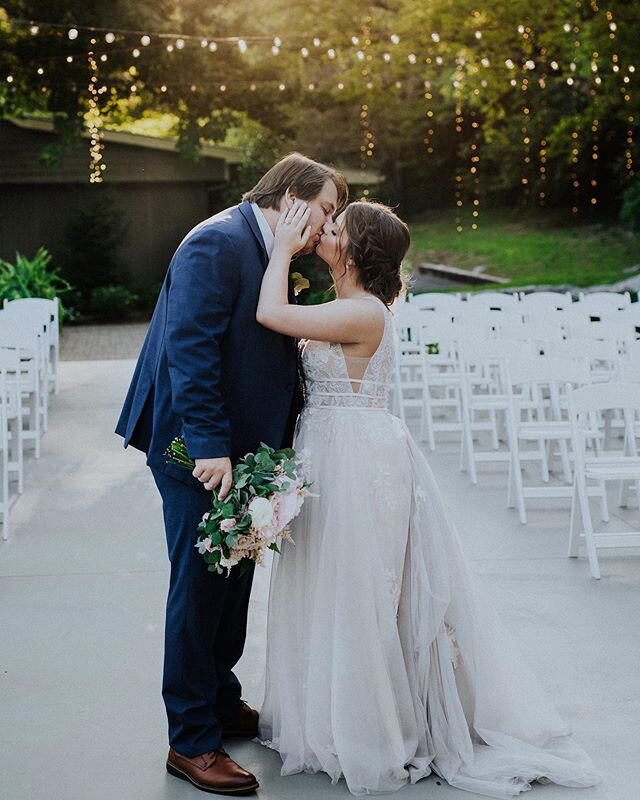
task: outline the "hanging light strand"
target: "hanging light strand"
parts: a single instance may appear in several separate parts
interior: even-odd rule
[[[89,75],[90,74],[88,89],[89,97],[88,101],[89,109],[86,116],[90,139],[89,153],[90,157],[90,167],[89,179],[90,183],[101,183],[103,179],[103,173],[106,168],[106,164],[102,163],[103,157],[102,153],[104,146],[102,139],[102,122],[99,105],[98,66],[93,52],[88,52]]]

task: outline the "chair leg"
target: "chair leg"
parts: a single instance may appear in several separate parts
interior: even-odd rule
[[[471,411],[469,408],[464,415],[463,432],[463,436],[465,440],[465,447],[467,459],[467,467],[472,484],[477,484],[477,475],[474,455],[473,442],[473,436],[471,428],[471,418],[470,420]]]
[[[578,475],[577,482],[578,494],[583,525],[585,541],[592,577],[595,579],[600,579],[600,572],[589,505],[585,479],[583,475]]]
[[[606,490],[606,482],[601,480],[600,485],[601,494],[600,499],[600,503],[601,521],[605,523],[609,523],[609,515],[608,502]]]
[[[572,498],[571,507],[569,533],[569,540],[568,557],[575,558],[578,556],[579,552],[580,537],[578,531],[576,521],[577,523],[577,479],[574,477]]]
[[[522,476],[522,466],[520,461],[518,444],[515,442],[511,458],[513,462],[513,479],[516,492],[516,500],[521,524],[527,524],[526,508],[525,504],[524,491]]]
[[[496,413],[494,409],[490,410],[491,432],[491,444],[493,450],[499,450],[499,444]]]
[[[9,537],[9,467],[8,440],[7,421],[3,410],[2,419],[0,423],[2,426],[2,436],[1,440],[2,454],[2,497],[0,502],[0,506],[2,515],[2,536],[3,540],[7,541]]]
[[[630,484],[626,481],[623,480],[619,481],[618,494],[618,507],[628,507],[630,490]]]
[[[421,433],[420,435],[421,441],[428,441],[428,446],[431,451],[435,451],[435,441],[433,427],[433,415],[430,400],[429,387],[425,384],[423,384],[422,392],[423,396],[421,423]]]
[[[538,440],[538,447],[540,454],[540,458],[541,480],[545,483],[549,481],[549,459],[547,449],[549,443],[542,440]]]
[[[562,439],[559,443],[560,453],[561,457],[561,461],[563,469],[564,479],[567,484],[572,484],[572,476],[570,464],[569,460],[568,449],[566,440]]]

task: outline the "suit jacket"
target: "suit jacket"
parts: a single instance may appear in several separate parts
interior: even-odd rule
[[[230,457],[233,461],[258,447],[261,441],[277,448],[290,441],[297,391],[297,341],[264,328],[256,320],[256,310],[263,274],[269,259],[250,203],[241,203],[206,220],[194,228],[180,244],[170,263],[115,432],[124,437],[124,447],[131,445],[147,453],[147,465],[194,487],[203,487],[188,471],[167,463],[164,452],[174,437],[183,435],[190,458]]]

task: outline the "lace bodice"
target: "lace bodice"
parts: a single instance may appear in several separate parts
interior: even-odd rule
[[[378,298],[371,297],[372,301],[378,304],[384,313],[384,331],[377,349],[369,359],[345,355],[341,344],[301,339],[300,350],[306,408],[387,408],[393,372],[394,346],[394,330],[390,312]]]

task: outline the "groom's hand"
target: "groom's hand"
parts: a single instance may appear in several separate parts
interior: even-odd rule
[[[220,484],[219,499],[223,500],[226,496],[231,488],[232,484],[232,467],[230,459],[227,456],[222,458],[200,459],[195,459],[196,465],[192,473],[194,477],[204,484],[204,488],[208,490],[213,490]]]

